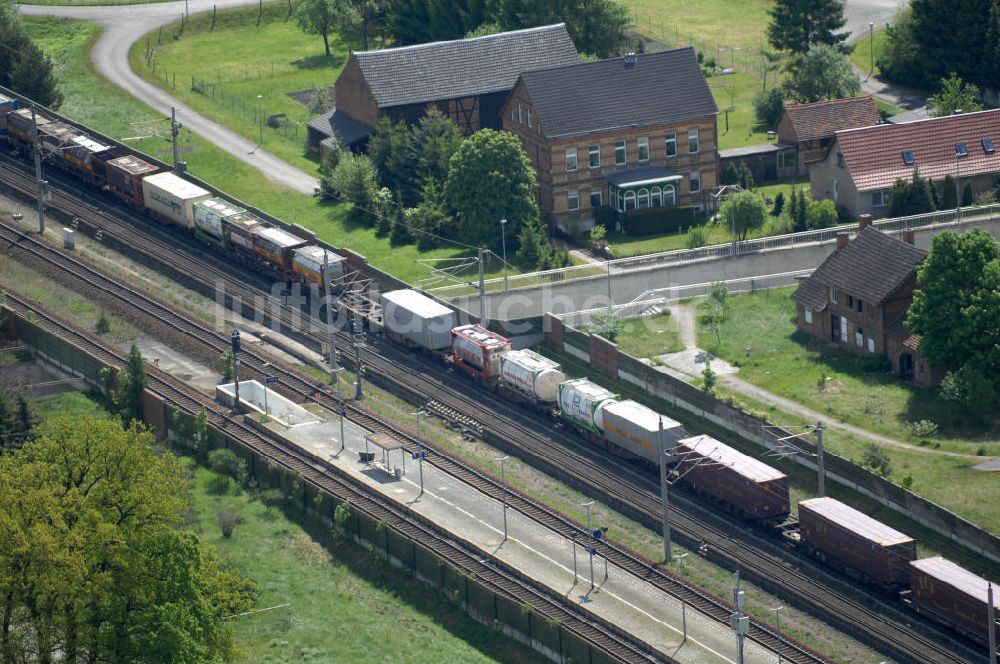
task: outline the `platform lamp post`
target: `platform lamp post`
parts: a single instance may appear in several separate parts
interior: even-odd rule
[[[503,217],[500,221],[502,237],[502,249],[503,271],[503,288],[505,293],[508,289],[507,265],[506,252],[505,231],[505,227],[507,223],[507,219]]]
[[[339,417],[340,435],[340,450],[338,451],[338,455],[344,451],[346,443],[345,439],[344,426],[345,408],[343,398],[338,401],[337,413]]]
[[[239,409],[239,376],[238,374],[239,360],[238,354],[240,350],[240,334],[238,328],[234,328],[231,334],[231,351],[233,358],[234,396],[233,414],[237,413]]]
[[[775,614],[776,626],[776,633],[779,640],[778,664],[781,664],[782,660],[782,656],[780,650],[782,640],[780,626],[780,611],[784,609],[784,606],[779,606],[775,607],[769,607],[769,611],[773,612]]]
[[[687,639],[686,622],[686,598],[682,592],[681,598],[682,610],[682,619],[683,641],[685,643]],[[689,553],[685,552],[685,553],[674,555],[672,560],[680,561],[687,557]],[[687,588],[685,583],[682,577],[678,576],[678,579],[684,592],[686,592]]]
[[[505,478],[505,461],[509,458],[508,454],[498,459],[501,469],[502,495],[503,522],[504,534],[503,541],[506,541],[508,537],[507,510],[507,486]]]

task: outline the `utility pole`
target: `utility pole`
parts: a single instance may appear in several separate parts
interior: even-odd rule
[[[345,446],[344,421],[345,413],[346,415],[343,399],[338,401],[338,407],[337,412],[339,417],[340,433],[340,448],[338,455],[345,450]]]
[[[996,636],[997,628],[994,604],[992,583],[988,583],[987,595],[988,615],[988,638],[990,659],[989,660],[990,664],[997,664],[997,647]]]
[[[503,525],[504,531],[504,541],[506,541],[508,537],[507,510],[507,486],[505,478],[505,461],[510,457],[506,455],[499,459],[501,470],[502,492]]]
[[[507,223],[507,219],[503,217],[500,221],[502,236],[502,249],[503,271],[503,287],[505,293],[508,289],[507,266],[506,252],[505,231],[505,227]]]
[[[484,265],[484,257],[488,254],[488,250],[480,248],[477,250],[478,272],[479,310],[480,324],[485,327],[487,322],[485,303]]]
[[[817,422],[816,426],[817,444],[817,460],[818,488],[817,492],[819,497],[825,497],[825,468],[824,461],[823,438],[825,426],[822,422]]]
[[[239,409],[239,375],[238,375],[240,343],[240,334],[238,328],[234,328],[231,334],[231,350],[233,358],[234,394],[233,414],[237,413]]]
[[[776,634],[779,640],[778,664],[782,664],[782,656],[780,650],[782,639],[781,635],[780,622],[780,611],[784,609],[784,606],[778,606],[776,607],[771,607],[767,609],[775,614],[776,624]]]
[[[669,503],[666,455],[666,451],[663,439],[664,430],[661,416],[659,423],[659,429],[657,443],[660,473],[661,495],[662,512],[661,516],[662,522],[662,529],[664,552],[664,564],[668,565],[672,562],[671,547],[671,535],[669,521]]]
[[[745,640],[749,625],[749,618],[743,615],[742,610],[744,603],[744,593],[740,588],[740,574],[738,569],[734,574],[734,612],[731,617],[731,621],[732,627],[736,634],[737,640],[737,659],[736,664],[744,664],[744,652]]]
[[[330,377],[331,383],[336,388],[339,384],[339,376],[340,368],[336,361],[335,336],[335,326],[334,322],[332,290],[330,286],[329,271],[329,258],[328,253],[324,247],[324,263],[322,274],[327,306],[327,321],[328,333],[329,355]]]
[[[363,330],[360,334],[357,330],[358,318],[353,318],[351,322],[352,328],[352,336],[355,353],[356,388],[355,395],[355,399],[360,401],[363,397],[362,378],[361,350],[364,345],[364,335]]]
[[[36,118],[36,109],[33,103],[31,107],[32,118],[33,140],[35,171],[37,187],[37,203],[39,223],[39,234],[44,234],[45,230],[45,217],[44,210],[47,182],[42,178],[41,153],[41,143]]]
[[[177,109],[171,106],[171,134],[174,171],[181,174],[185,169],[179,157],[179,132],[183,125],[176,120],[176,113]]]

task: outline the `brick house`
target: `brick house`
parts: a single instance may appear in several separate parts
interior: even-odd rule
[[[872,96],[863,96],[822,101],[805,104],[785,102],[783,111],[777,123],[778,142],[795,145],[795,155],[783,164],[779,163],[779,168],[795,166],[795,175],[806,175],[811,164],[824,160],[837,131],[873,126],[880,123],[880,115]]]
[[[864,128],[838,131],[823,160],[814,164],[810,170],[810,184],[813,197],[819,199],[828,198],[845,207],[851,215],[872,214],[876,216],[887,213],[891,188],[897,179],[910,180],[915,169],[924,177],[939,184],[947,174],[955,178],[960,193],[967,182],[971,184],[975,195],[994,190],[1000,183],[1000,109],[928,119],[900,124],[885,124]]]
[[[435,107],[456,123],[467,136],[482,128],[501,129],[500,114],[503,104],[521,73],[529,70],[579,63],[579,56],[563,23],[479,37],[352,53],[334,84],[336,110],[312,120],[308,125],[310,149],[318,149],[321,142],[335,135],[343,145],[356,149],[376,127],[381,116],[416,124],[430,107]]]
[[[711,207],[710,191],[718,186],[717,107],[691,47],[526,72],[521,75],[503,109],[503,128],[518,136],[537,174],[539,207],[550,224],[567,232],[579,232],[592,227],[601,208],[626,214],[657,208],[687,207],[701,209]]]
[[[870,215],[861,220],[861,230],[852,241],[846,232],[837,236],[837,249],[807,278],[802,281],[791,297],[797,306],[797,330],[859,355],[873,353],[887,356],[894,370],[901,378],[925,387],[933,386],[941,379],[942,372],[928,363],[919,353],[920,337],[911,333],[905,325],[905,318],[912,301],[917,269],[928,254],[912,244],[912,232],[905,241],[882,233],[870,225]]]

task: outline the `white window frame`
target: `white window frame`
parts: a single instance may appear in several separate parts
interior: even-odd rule
[[[830,302],[836,304],[837,302],[836,290],[833,287],[829,288],[829,298]]]
[[[578,211],[580,208],[580,199],[578,190],[568,190],[567,193],[567,210],[572,212],[573,211]],[[573,205],[575,200],[575,206]]]
[[[533,121],[533,114],[531,109],[530,106],[527,110],[527,125],[530,129],[534,126]]]
[[[577,148],[574,147],[565,149],[566,166],[566,170],[570,172],[578,170]]]
[[[591,144],[588,148],[588,158],[589,168],[593,169],[601,167],[601,149],[600,144]],[[596,154],[596,164],[594,159]]]
[[[700,139],[699,130],[696,128],[688,130],[688,138],[689,154],[696,154],[700,152]]]
[[[690,173],[689,179],[690,189],[691,194],[698,193],[701,191],[701,180],[699,171],[694,171]],[[697,187],[694,185],[697,184]]]
[[[668,133],[665,138],[665,154],[667,158],[677,157],[677,144],[676,133]]]
[[[875,352],[875,341],[873,337],[869,336],[868,338],[867,336],[867,344],[868,352],[873,353]]]
[[[811,308],[804,308],[804,319],[806,324],[813,324],[813,312]]]
[[[627,141],[623,140],[615,142],[615,166],[622,166],[627,164]],[[623,159],[619,162],[619,151],[620,151]]]
[[[603,207],[603,190],[600,188],[590,189],[590,200],[592,208]],[[597,200],[597,205],[594,205],[594,201],[595,195]]]
[[[669,205],[674,207],[677,203],[677,196],[676,187],[672,184],[668,184],[663,187],[663,193],[664,205],[667,206],[666,199],[669,191],[670,202]]]
[[[872,208],[884,207],[886,204],[886,198],[884,190],[881,190],[872,192]]]
[[[855,327],[855,345],[859,347],[864,347],[864,336],[863,329]]]
[[[523,125],[524,121],[524,110],[522,104],[518,102],[517,109],[518,123]]]
[[[637,195],[637,209],[646,209],[650,207],[650,203],[649,190],[644,188],[638,190]]]
[[[629,202],[631,199],[633,206],[631,210],[636,210],[636,192],[633,190],[629,190],[625,192],[623,199],[623,211],[631,211],[628,207]]]
[[[840,318],[840,337],[842,343],[849,343],[848,328],[848,321],[846,317],[842,316]]]
[[[640,163],[648,162],[650,157],[649,142],[649,137],[641,137],[637,139],[637,156]],[[645,151],[645,157],[642,155]]]

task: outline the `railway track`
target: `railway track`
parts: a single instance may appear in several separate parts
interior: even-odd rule
[[[619,662],[676,661],[656,653],[647,645],[579,609],[577,605],[554,594],[536,588],[518,572],[495,560],[484,558],[483,554],[463,544],[432,522],[370,489],[354,478],[333,472],[317,458],[272,440],[257,429],[248,426],[238,417],[231,416],[226,409],[193,389],[153,368],[148,368],[150,390],[166,403],[193,416],[203,408],[207,410],[209,424],[270,461],[297,474],[304,482],[361,512],[430,550],[459,570],[483,582],[493,590],[521,605],[529,605],[544,619],[557,624]],[[126,359],[123,354],[16,296],[8,294],[4,303],[20,313],[34,312],[33,324],[62,338],[66,338],[109,365],[124,366]]]
[[[395,388],[419,403],[434,402],[475,422],[488,442],[516,442],[518,452],[565,476],[569,468],[577,477],[577,485],[599,493],[608,501],[638,511],[647,522],[659,522],[658,496],[651,489],[629,483],[578,451],[558,444],[539,431],[518,421],[523,418],[509,404],[497,405],[496,410],[484,409],[438,376],[401,369],[396,360],[367,348],[362,358],[369,371],[393,382]],[[825,619],[908,662],[961,662],[969,660],[944,648],[918,630],[868,608],[864,603],[825,587],[774,557],[761,554],[723,533],[678,511],[671,512],[673,529],[690,544],[707,543],[715,559],[751,572],[751,576],[799,604],[815,608]],[[225,279],[228,292],[239,293],[244,305],[257,294],[212,266],[179,255],[174,244],[153,242],[147,234],[140,235],[128,224],[122,224],[77,198],[56,189],[53,206],[95,228],[105,229],[105,242],[110,231],[115,240],[134,251],[137,244],[162,264],[186,275],[201,274],[204,280]],[[730,608],[722,601],[694,590],[648,562],[603,541],[596,545],[601,555],[687,601],[727,624]],[[364,427],[377,431],[387,426],[330,391],[321,389],[291,372],[282,376],[283,388],[297,398],[314,401],[332,409],[344,403],[351,417]],[[823,662],[822,656],[782,639],[767,627],[753,622],[750,637],[771,649],[781,650],[788,661]],[[504,489],[495,480],[438,450],[431,461],[497,498]],[[579,540],[587,535],[576,525],[530,501],[511,495],[511,505],[531,516],[545,521],[556,531]],[[0,176],[11,188],[24,188],[30,180],[6,169]],[[301,315],[277,309],[282,326]],[[217,353],[229,341],[213,331]],[[397,431],[415,446],[418,442]]]

